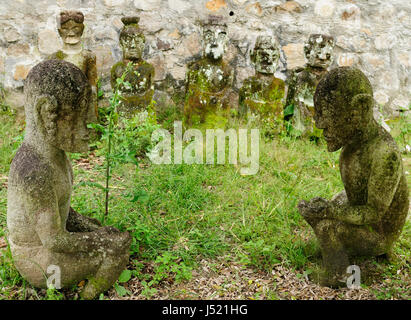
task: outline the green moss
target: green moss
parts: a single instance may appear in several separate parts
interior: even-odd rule
[[[124,80],[124,84],[120,88],[122,98],[121,99],[121,103],[118,110],[124,115],[128,117],[133,115],[135,111],[147,109],[152,102],[154,91],[152,88],[154,75],[154,67],[150,64],[143,60],[138,63],[134,63],[132,71],[127,74]],[[111,70],[111,85],[114,90],[117,86],[117,79],[121,77],[126,69],[126,64],[122,60],[114,65]]]
[[[314,96],[318,84],[322,76],[326,73],[325,69],[317,69],[310,66],[307,66],[303,69],[296,70],[290,77],[288,84],[288,92],[286,102],[286,106],[294,105],[294,109],[293,113],[284,114],[284,118],[287,122],[286,126],[288,134],[317,139],[322,136],[322,130],[316,128],[314,118]]]
[[[256,77],[251,77],[245,81],[243,86],[240,90],[239,104],[240,114],[245,116],[249,110],[251,113],[262,115],[263,117],[274,116],[281,119],[284,106],[283,107],[283,102],[285,87],[284,81],[273,77],[271,82],[268,83]]]
[[[189,66],[187,74],[186,94],[184,106],[184,121],[187,126],[210,126],[212,127],[221,126],[227,122],[229,115],[229,99],[227,95],[231,86],[229,71],[228,67],[222,61],[215,64],[211,64],[205,58]]]
[[[110,284],[108,280],[106,278],[102,277],[92,277],[88,279],[88,283],[84,289],[80,294],[83,299],[88,300],[94,299],[97,295],[105,291],[110,288]]]
[[[64,60],[65,56],[63,52],[61,51],[56,52],[56,55],[55,55],[57,59]]]

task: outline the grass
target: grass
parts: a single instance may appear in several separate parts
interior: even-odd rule
[[[343,188],[338,167],[339,152],[327,153],[324,141],[313,142],[279,135],[272,140],[262,140],[260,146],[260,170],[256,176],[240,176],[238,167],[231,165],[153,165],[143,158],[138,167],[131,164],[118,165],[113,169],[112,186],[110,193],[110,212],[105,223],[130,232],[133,237],[130,268],[131,276],[139,279],[144,287],[143,294],[148,298],[154,295],[158,284],[164,281],[184,281],[190,279],[192,270],[197,268],[201,259],[215,259],[222,256],[231,261],[262,271],[269,271],[276,265],[280,263],[292,269],[309,273],[319,263],[319,247],[311,229],[303,220],[296,209],[299,200],[319,196],[329,199]],[[101,190],[92,186],[89,182],[105,184],[105,167],[97,150],[87,155],[72,155],[75,180],[71,206],[80,213],[100,219],[104,216],[104,196]],[[410,292],[395,290],[398,270],[405,270],[409,278],[411,255],[411,223],[409,218],[401,236],[395,247],[395,261],[391,264],[372,260],[365,263],[374,263],[374,270],[380,278],[390,279],[394,285],[376,292],[377,298],[386,299],[393,297],[410,299]],[[22,131],[14,124],[13,115],[3,114],[0,119],[0,175],[1,179],[0,200],[0,237],[4,236],[6,228],[6,178],[11,160],[22,138]],[[29,290],[40,299],[62,299],[58,292],[34,289],[21,278],[13,266],[10,255],[7,253],[0,257],[0,299],[18,298],[23,299]],[[402,148],[407,141],[407,132],[397,130],[396,140]],[[128,295],[123,283],[118,283],[115,290],[121,295]],[[404,156],[406,171],[411,172],[410,154]],[[150,273],[146,272],[147,263],[153,267]],[[85,165],[84,158],[91,159],[89,164]],[[404,122],[398,122],[396,126],[403,126]],[[129,280],[130,274],[122,277]],[[407,178],[410,186],[410,174]],[[271,295],[277,297],[274,290]]]

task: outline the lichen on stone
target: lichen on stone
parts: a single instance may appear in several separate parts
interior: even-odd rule
[[[253,52],[251,54],[251,59],[255,66],[256,72],[256,76],[252,76],[245,80],[239,94],[239,115],[245,118],[249,112],[260,115],[263,117],[271,117],[280,119],[282,117],[283,109],[285,85],[284,81],[275,77],[274,74],[278,66],[279,54],[279,46],[275,38],[267,36],[258,36]]]
[[[90,133],[88,126],[94,119],[94,110],[91,87],[84,73],[72,63],[56,59],[44,61],[32,68],[25,82],[25,97],[26,131],[24,139],[10,166],[7,207],[7,225],[10,248],[15,266],[25,280],[34,286],[42,288],[47,288],[46,270],[52,265],[60,269],[62,287],[67,288],[89,277],[99,278],[99,285],[91,283],[85,296],[90,299],[109,289],[124,269],[128,261],[128,252],[131,240],[130,235],[111,227],[102,227],[98,221],[79,214],[72,209],[70,205],[73,182],[73,170],[65,152],[87,152]]]
[[[127,117],[131,117],[137,110],[144,110],[152,103],[152,99],[154,92],[154,67],[150,64],[142,59],[145,42],[145,38],[138,26],[139,17],[126,17],[122,18],[124,26],[120,34],[120,42],[123,52],[123,60],[115,64],[111,70],[111,85],[114,91],[117,87],[117,79],[121,78],[127,68],[127,66],[131,61],[131,70],[128,70],[123,82],[118,89],[121,96],[121,101],[118,109],[120,113]]]
[[[198,126],[213,127],[215,126],[224,127],[228,120],[232,103],[231,99],[233,80],[233,69],[223,60],[223,55],[226,49],[227,35],[226,31],[227,27],[221,17],[211,16],[208,21],[203,26],[203,57],[200,59],[188,65],[186,76],[185,101],[184,108],[184,122],[186,126]]]
[[[308,40],[304,47],[304,52],[307,63],[304,68],[298,68],[292,71],[287,81],[288,89],[287,96],[285,104],[284,117],[289,134],[290,133],[307,137],[321,137],[321,131],[316,128],[313,118],[314,114],[314,106],[313,99],[316,87],[320,80],[327,72],[328,68],[332,62],[332,53],[335,43],[333,37],[319,34],[311,34]]]
[[[97,69],[96,56],[92,51],[84,49],[82,46],[81,40],[85,26],[84,25],[84,16],[82,12],[78,11],[62,11],[57,21],[59,34],[63,41],[63,49],[52,54],[47,58],[52,59],[57,59],[66,61],[75,64],[85,74],[91,86],[93,93],[93,97],[95,112],[95,117],[94,122],[96,122],[98,117],[97,94]]]
[[[307,201],[301,201],[298,206],[299,211],[313,229],[321,246],[323,258],[323,274],[320,280],[321,284],[328,286],[345,286],[346,270],[353,256],[369,256],[373,257],[385,254],[389,254],[405,223],[409,208],[409,192],[399,149],[394,140],[387,131],[376,122],[373,116],[374,99],[370,82],[360,70],[348,67],[341,67],[331,71],[319,82],[314,96],[315,114],[315,122],[318,128],[323,129],[328,151],[333,152],[342,148],[340,159],[340,173],[345,189],[329,200],[317,197]]]

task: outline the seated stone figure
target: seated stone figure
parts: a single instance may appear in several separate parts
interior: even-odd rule
[[[114,65],[111,71],[111,85],[114,91],[117,85],[117,79],[121,77],[126,70],[129,63],[132,65],[125,78],[123,83],[119,89],[122,99],[119,110],[124,116],[129,117],[133,115],[136,110],[145,110],[151,103],[154,92],[153,82],[154,78],[154,67],[150,64],[142,59],[143,52],[145,44],[145,37],[140,30],[138,25],[139,17],[125,17],[121,19],[125,25],[120,34],[120,42],[123,52],[123,60]]]
[[[315,126],[313,121],[314,107],[313,98],[317,85],[321,79],[326,73],[333,60],[332,54],[335,43],[334,37],[318,34],[311,34],[308,40],[304,47],[304,51],[307,62],[304,68],[298,68],[293,70],[288,80],[288,89],[284,113],[284,119],[289,122],[286,123],[289,130],[295,129],[298,134],[309,137],[318,137],[322,134]]]
[[[284,81],[275,77],[274,74],[277,68],[280,55],[278,43],[274,37],[268,36],[258,36],[254,49],[251,55],[251,59],[255,66],[256,71],[256,75],[245,80],[239,94],[239,112],[240,116],[246,116],[248,112],[259,114],[266,116],[282,116],[283,112],[283,102],[285,86]]]
[[[65,152],[85,152],[88,148],[89,130],[86,126],[94,116],[90,86],[84,74],[73,64],[58,60],[47,60],[33,67],[26,80],[25,87],[26,103],[25,107],[26,121],[26,132],[24,140],[12,162],[9,175],[7,219],[10,247],[14,262],[21,275],[34,286],[46,288],[46,271],[51,264],[60,268],[62,287],[70,286],[84,279],[89,280],[81,295],[87,300],[110,288],[128,263],[130,240],[129,232],[120,232],[112,227],[102,227],[98,221],[78,214],[70,206],[73,181],[72,167]]]
[[[323,132],[329,153],[342,149],[340,159],[340,173],[345,189],[329,201],[322,198],[314,198],[308,202],[303,200],[299,203],[298,208],[303,217],[312,227],[320,244],[323,258],[323,273],[319,282],[326,286],[335,286],[344,285],[343,281],[346,270],[350,264],[349,258],[353,256],[370,256],[389,255],[394,243],[398,238],[404,225],[409,208],[408,189],[400,152],[395,142],[388,132],[373,119],[373,92],[370,82],[360,70],[349,67],[340,67],[329,72],[319,83],[314,96],[315,114],[315,123]]]
[[[67,61],[72,63],[82,70],[88,79],[92,89],[93,95],[93,103],[95,106],[95,112],[96,116],[93,122],[96,122],[98,114],[97,107],[97,78],[96,55],[91,51],[83,48],[81,40],[84,30],[84,16],[82,12],[78,11],[61,11],[58,21],[58,32],[63,41],[63,48],[50,56],[49,59],[58,59]]]
[[[221,17],[215,16],[210,16],[208,22],[203,24],[203,57],[199,60],[195,61],[188,65],[188,69],[186,75],[186,92],[184,110],[185,124],[188,126],[207,125],[224,127],[229,115],[230,105],[231,90],[233,82],[233,72],[230,66],[224,62],[223,57],[226,49],[227,37],[226,26]]]

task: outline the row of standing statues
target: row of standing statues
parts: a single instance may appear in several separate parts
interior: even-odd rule
[[[70,205],[73,182],[73,171],[65,152],[87,152],[90,133],[87,125],[96,120],[96,79],[95,56],[89,51],[81,49],[80,38],[84,27],[82,13],[63,12],[59,31],[65,43],[64,49],[32,68],[25,82],[25,102],[26,132],[25,137],[11,164],[8,183],[8,208],[7,214],[8,238],[15,265],[24,278],[37,287],[45,287],[47,283],[45,275],[50,266],[58,266],[61,271],[61,284],[65,288],[85,279],[89,280],[81,294],[83,298],[90,299],[109,289],[117,279],[128,263],[131,238],[129,234],[108,226],[102,226],[99,221],[77,213]],[[316,35],[311,37],[305,51],[309,62],[304,69],[296,71],[290,82],[295,84],[289,91],[287,105],[294,105],[302,123],[304,118],[313,115],[316,127],[323,130],[329,152],[341,149],[340,170],[345,189],[329,200],[318,197],[299,203],[298,210],[314,231],[320,244],[324,267],[320,279],[321,285],[340,286],[351,257],[361,255],[370,256],[389,255],[404,226],[409,206],[408,189],[400,152],[393,138],[373,118],[373,92],[370,82],[360,70],[347,67],[336,68],[327,73],[333,44],[333,38]],[[229,105],[232,71],[222,60],[226,33],[221,21],[213,18],[204,31],[205,45],[203,58],[188,67],[185,107],[187,121],[206,121],[208,114],[226,111],[225,103]],[[257,75],[246,80],[240,94],[240,113],[245,114],[254,110],[282,113],[284,82],[274,77],[275,67],[279,57],[278,47],[272,38],[260,37],[251,58],[256,62]],[[125,60],[113,66],[113,79],[119,77],[128,63],[132,62],[134,71],[127,80],[131,85],[123,88],[123,106],[125,111],[146,104],[152,97],[153,67],[141,59],[144,39],[138,27],[136,18],[124,18],[125,27],[120,36]]]
[[[316,129],[313,120],[313,97],[316,86],[332,62],[332,53],[335,43],[332,37],[315,33],[310,36],[305,46],[304,51],[307,62],[305,67],[293,71],[287,82],[275,77],[280,57],[280,46],[275,37],[264,35],[258,36],[250,57],[255,67],[255,75],[246,79],[238,94],[238,102],[235,106],[232,102],[237,100],[237,96],[233,88],[233,68],[223,60],[228,40],[227,26],[220,16],[211,16],[203,25],[203,55],[200,59],[189,64],[187,68],[185,89],[184,120],[187,126],[213,126],[226,123],[233,108],[237,110],[239,116],[246,118],[250,113],[267,117],[284,118],[294,128],[304,134],[310,135]],[[138,110],[144,110],[152,102],[154,91],[154,67],[142,58],[145,45],[145,37],[138,25],[139,17],[124,17],[122,20],[124,27],[121,31],[119,39],[123,54],[123,59],[111,68],[111,85],[115,90],[118,78],[121,78],[130,62],[133,70],[128,72],[124,82],[128,84],[119,88],[122,98],[120,110],[125,116],[130,116]],[[63,49],[53,54],[50,58],[64,60],[73,63],[83,71],[89,80],[95,95],[97,81],[96,58],[92,52],[82,48],[81,39],[84,28],[82,12],[61,12],[58,30],[64,44]],[[289,106],[284,114],[284,106]]]

